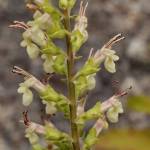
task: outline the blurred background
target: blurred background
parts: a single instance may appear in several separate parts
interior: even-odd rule
[[[150,150],[150,67],[150,7],[149,0],[91,0],[89,4],[87,15],[89,19],[89,24],[88,28],[89,34],[89,40],[83,47],[79,53],[85,57],[80,64],[77,64],[79,68],[85,61],[91,47],[98,49],[113,36],[118,33],[122,33],[127,38],[114,48],[120,57],[120,60],[117,64],[117,72],[114,74],[110,74],[103,68],[97,76],[97,85],[95,90],[90,93],[87,106],[87,109],[95,104],[97,99],[104,100],[108,98],[115,93],[116,89],[123,89],[132,86],[133,87],[129,95],[123,98],[125,113],[121,115],[119,123],[111,125],[109,130],[103,132],[98,143],[97,149],[106,150]],[[25,0],[0,0],[0,150],[25,150],[30,149],[28,142],[24,137],[24,125],[18,122],[22,117],[22,112],[25,110],[29,110],[29,115],[32,120],[40,123],[42,114],[43,107],[36,95],[35,100],[32,105],[28,108],[23,107],[21,97],[17,92],[18,84],[22,81],[21,77],[16,76],[11,72],[14,65],[19,66],[27,70],[41,79],[42,79],[44,75],[40,59],[31,62],[24,49],[20,47],[20,42],[22,38],[22,31],[8,28],[8,27],[14,20],[25,21],[32,18],[32,14],[25,8]],[[59,128],[63,130],[67,130],[67,123],[62,119],[61,115],[56,115],[54,120]],[[51,78],[51,83],[59,90],[64,89],[64,85],[56,78]],[[114,88],[113,81],[119,81],[118,86],[117,84]],[[78,3],[74,11],[78,12]],[[88,126],[92,125],[90,122]]]

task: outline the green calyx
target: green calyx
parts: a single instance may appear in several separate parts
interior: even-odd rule
[[[93,59],[94,58],[89,58],[85,64],[81,69],[75,76],[74,82],[75,84],[76,89],[76,93],[77,97],[82,95],[89,91],[89,90],[93,90],[91,89],[95,88],[95,77],[96,73],[100,70],[98,65],[96,64],[95,63]]]
[[[101,107],[101,103],[99,102],[97,102],[95,106],[86,112],[85,111],[82,115],[78,116],[77,120],[77,124],[83,125],[84,123],[85,125],[85,122],[93,119],[97,119],[102,116]]]
[[[71,141],[72,141],[70,137],[65,133],[61,132],[55,128],[48,125],[46,125],[45,128],[45,138],[52,143],[57,147],[58,147],[59,150],[70,150],[71,148]]]
[[[83,44],[84,44],[85,40],[84,35],[78,30],[76,30],[72,32],[71,37],[71,41],[72,49],[74,52],[78,51]]]
[[[55,56],[53,56],[49,54],[43,54],[42,57],[42,59],[44,59],[43,67],[45,72],[48,73],[52,73],[54,72],[62,75],[66,74],[66,59],[64,55],[65,54],[59,54]]]
[[[51,0],[34,0],[34,3],[37,4],[38,7],[45,12],[51,14],[52,18],[55,20],[60,20],[61,16],[61,14],[58,9],[53,6]]]
[[[74,4],[75,6],[76,0],[59,0],[59,6],[61,9],[65,9],[64,10],[73,8]]]
[[[85,64],[77,74],[76,76],[78,76],[76,77],[83,75],[81,76],[86,76],[97,73],[100,69],[99,70],[99,65],[98,65],[95,63],[93,58],[89,58]]]
[[[82,76],[84,75],[77,77],[79,78],[76,78],[75,82],[74,80],[76,91],[76,97],[79,97],[85,94],[90,90],[94,89],[96,84],[95,78],[95,74],[87,76]]]
[[[65,116],[68,117],[69,117],[69,106],[68,102],[69,103],[66,97],[62,95],[57,93],[51,86],[47,86],[44,92],[40,93],[40,96],[42,100],[49,102],[53,102],[57,109],[63,112],[64,112]]]
[[[94,128],[90,129],[90,130],[84,141],[83,150],[90,150],[93,145],[96,144],[97,140],[98,141],[97,133],[95,128]]]

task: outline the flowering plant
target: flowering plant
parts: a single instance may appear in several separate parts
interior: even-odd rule
[[[22,37],[21,47],[25,47],[28,55],[31,59],[35,59],[40,56],[43,61],[43,68],[45,73],[54,74],[58,74],[66,78],[66,82],[68,89],[68,97],[58,92],[48,83],[44,83],[26,71],[16,66],[13,68],[13,72],[24,76],[24,82],[19,85],[18,93],[23,94],[23,105],[28,106],[33,102],[33,95],[32,90],[34,89],[39,95],[43,104],[45,105],[46,114],[54,114],[58,112],[63,112],[65,117],[70,121],[70,133],[65,133],[57,129],[53,123],[49,121],[47,121],[42,125],[33,122],[28,119],[27,112],[24,112],[24,123],[27,127],[26,132],[26,136],[31,144],[33,149],[34,150],[91,150],[97,141],[98,137],[102,130],[108,127],[108,121],[114,123],[118,121],[118,115],[124,112],[119,98],[127,94],[127,91],[120,92],[115,94],[110,98],[102,103],[99,101],[89,110],[85,111],[85,106],[87,98],[88,92],[94,89],[96,84],[95,77],[97,73],[101,68],[100,67],[103,62],[105,67],[108,72],[112,73],[116,72],[115,62],[119,60],[119,58],[114,50],[113,51],[111,46],[125,38],[120,34],[115,36],[100,49],[99,49],[94,53],[92,48],[90,51],[89,57],[83,66],[76,73],[74,70],[75,61],[79,59],[77,54],[82,45],[87,41],[88,37],[87,27],[88,25],[88,20],[86,16],[86,11],[88,3],[84,4],[81,0],[79,12],[77,15],[72,15],[71,11],[77,0],[59,0],[59,7],[55,7],[52,1],[46,0],[33,0],[27,3],[27,7],[33,11],[33,20],[26,23],[17,21],[16,21],[9,27],[20,28],[24,30]],[[86,122],[94,119],[96,121],[93,126],[85,136],[83,132]],[[66,39],[66,51],[54,43],[55,39]],[[44,138],[45,144],[43,145],[39,143],[40,138]],[[76,20],[73,29],[71,27],[71,20]]]

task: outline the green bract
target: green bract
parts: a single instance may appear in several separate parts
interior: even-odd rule
[[[45,131],[45,138],[49,141],[50,141],[54,144],[55,144],[58,150],[70,150],[71,148],[71,140],[67,134],[62,132],[61,132],[55,128],[51,126],[47,125],[46,124]]]
[[[100,102],[96,102],[98,103],[92,108],[86,112],[82,114],[81,113],[81,117],[79,114],[79,117],[77,119],[77,123],[82,125],[85,124],[86,121],[99,118],[102,114],[101,110],[101,106]]]
[[[69,115],[69,108],[68,101],[66,97],[62,95],[57,93],[51,86],[46,86],[48,87],[44,89],[46,90],[41,93],[40,94],[42,100],[49,102],[53,102],[53,103],[56,107],[57,109],[63,112],[64,112],[65,116],[68,117]]]
[[[93,58],[92,58],[88,59],[88,60],[78,73],[77,76],[84,75],[82,76],[86,76],[97,73],[100,69],[99,70],[99,66],[95,63]]]

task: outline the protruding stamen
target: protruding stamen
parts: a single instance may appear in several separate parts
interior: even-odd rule
[[[10,28],[17,28],[18,30],[18,28],[26,30],[30,27],[29,26],[23,22],[18,21],[14,21],[12,25],[9,25]]]
[[[92,55],[94,50],[95,49],[91,48],[88,58],[88,60],[91,56],[92,58]]]
[[[80,5],[79,16],[82,16],[83,8],[83,1],[81,1]]]
[[[115,43],[119,42],[125,38],[126,37],[122,37],[122,34],[117,34],[117,35],[110,39],[110,41],[103,46],[106,48],[111,48]]]
[[[85,6],[84,8],[83,5],[83,1],[81,1],[80,5],[79,16],[81,17],[85,16],[86,10],[88,6],[88,1]]]
[[[106,111],[116,103],[116,100],[117,102],[119,98],[124,96],[128,94],[129,93],[129,89],[130,91],[132,87],[131,87],[127,88],[127,89],[116,94],[111,97],[107,100],[102,103],[101,108],[102,112],[105,112]]]
[[[123,91],[121,91],[115,94],[117,97],[122,97],[128,94],[129,92],[132,88],[132,86],[130,86],[130,87]]]
[[[32,78],[33,76],[29,73],[21,68],[17,66],[14,66],[12,72],[17,74],[25,76],[27,78]]]
[[[83,16],[85,16],[88,5],[88,2],[87,2],[84,8],[83,12]]]
[[[121,36],[123,35],[121,34],[117,34],[117,35],[110,39],[109,42],[108,42],[99,50],[95,53],[94,58],[97,59],[101,56],[103,55],[103,51],[106,49],[111,49],[114,44],[119,42],[124,39],[126,38]]]

